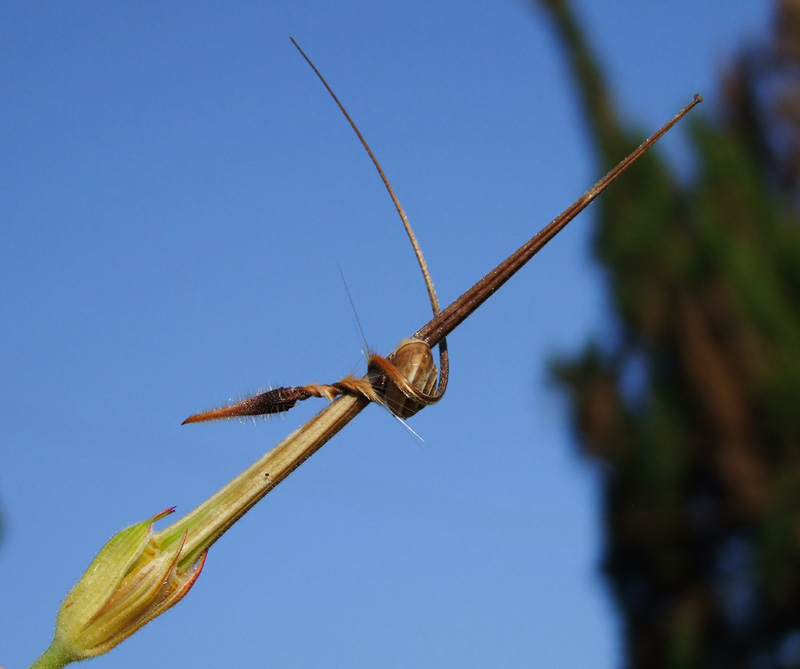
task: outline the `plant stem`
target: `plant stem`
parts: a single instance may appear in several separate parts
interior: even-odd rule
[[[188,568],[233,524],[273,488],[320,448],[369,404],[369,400],[361,396],[346,395],[339,398],[304,424],[232,481],[177,522],[157,533],[158,539],[165,546],[183,539],[184,534],[188,532],[184,549],[181,553],[179,568]]]

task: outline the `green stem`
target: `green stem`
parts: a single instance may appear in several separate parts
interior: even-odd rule
[[[186,542],[180,558],[179,569],[190,569],[205,551],[232,525],[273,488],[330,439],[369,404],[369,400],[361,396],[346,395],[339,398],[290,435],[236,478],[185,516],[168,527],[156,533],[154,540],[163,548],[186,537]]]
[[[31,665],[30,669],[59,669],[76,660],[64,647],[57,639],[54,639],[46,651]]]

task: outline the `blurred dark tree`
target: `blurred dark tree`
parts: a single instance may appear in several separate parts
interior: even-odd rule
[[[776,1],[771,36],[743,50],[723,78],[713,120],[695,111],[688,126],[694,163],[690,176],[677,174],[655,151],[648,154],[600,199],[594,251],[608,279],[617,327],[615,341],[591,341],[577,357],[555,363],[553,373],[568,393],[582,451],[601,464],[605,528],[604,567],[623,620],[627,666],[639,668],[676,667],[800,667],[800,156],[800,0]],[[644,138],[621,122],[599,66],[566,0],[537,0],[551,18],[568,56],[602,172],[607,170]]]

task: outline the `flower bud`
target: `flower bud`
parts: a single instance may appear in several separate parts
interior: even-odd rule
[[[83,576],[70,592],[61,607],[57,619],[53,646],[72,661],[93,657],[106,652],[131,635],[142,626],[174,605],[188,592],[201,572],[206,555],[204,551],[193,566],[179,570],[178,563],[185,541],[159,541],[160,536],[152,532],[154,522],[172,513],[172,507],[143,522],[124,529],[111,539],[95,558]]]

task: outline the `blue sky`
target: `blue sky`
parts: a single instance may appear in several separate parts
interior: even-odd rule
[[[6,530],[0,549],[0,667],[27,667],[49,643],[58,604],[104,542],[116,531],[174,504],[185,514],[323,406],[312,401],[270,422],[179,426],[185,416],[265,386],[329,382],[364,369],[360,337],[337,266],[342,269],[370,347],[385,354],[430,318],[423,284],[391,203],[358,141],[287,37],[295,36],[332,85],[377,153],[415,228],[443,303],[447,303],[573,201],[598,177],[559,44],[542,13],[524,2],[463,3],[409,1],[405,3],[4,3],[0,9],[0,275],[3,287],[0,308],[0,503]],[[91,666],[472,667],[616,667],[621,663],[621,632],[597,566],[602,540],[597,473],[576,454],[563,399],[547,381],[546,362],[610,331],[602,275],[588,257],[592,215],[588,211],[450,338],[451,383],[445,400],[410,420],[422,443],[384,412],[372,406],[263,501],[212,548],[203,574],[184,602]],[[718,75],[737,44],[764,31],[770,3],[728,0],[596,3],[576,2],[626,117],[651,132],[700,91],[707,99],[701,113],[714,113]],[[660,146],[678,161],[687,156],[679,129]]]

